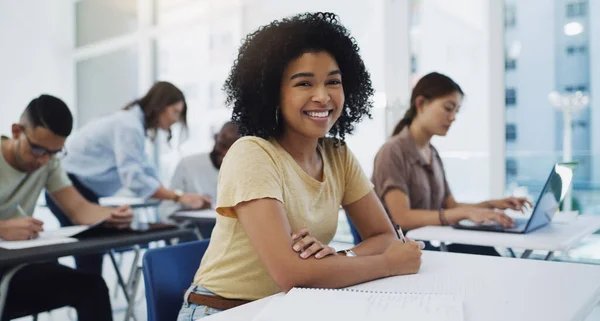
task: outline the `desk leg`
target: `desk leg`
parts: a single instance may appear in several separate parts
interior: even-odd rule
[[[0,282],[0,319],[1,321],[4,310],[6,302],[9,286],[12,279],[17,272],[24,267],[28,265],[29,264],[21,264],[11,269],[6,273],[2,276],[2,278]]]
[[[521,257],[521,258],[525,259],[529,257],[531,255],[532,251],[533,250],[525,250]]]
[[[111,249],[111,251],[109,251],[109,256],[113,265],[119,284],[123,291],[124,296],[127,302],[130,302],[130,297],[128,289],[128,285],[125,283],[121,274],[115,258],[114,253]],[[137,321],[135,315],[132,315],[132,318]]]
[[[511,248],[508,248],[508,250],[510,257],[515,258],[516,258],[516,256],[514,252]]]
[[[123,291],[126,301],[129,301],[129,294],[127,290],[127,286],[123,279],[123,278],[120,272],[119,267],[114,256],[114,255],[113,250],[109,251],[109,256],[113,265],[119,284]]]
[[[443,252],[448,252],[448,249],[445,243],[446,242],[440,242],[440,250]]]
[[[133,314],[133,309],[135,305],[135,302],[139,277],[139,271],[138,265],[141,249],[139,245],[135,245],[133,248],[135,254],[127,283],[126,290],[129,294],[129,298],[125,318],[126,321],[128,321],[131,315],[135,320],[135,316]]]
[[[134,266],[135,268],[136,273],[132,276],[133,280],[131,284],[130,300],[128,301],[128,305],[125,317],[125,321],[129,321],[130,317],[135,319],[135,315],[134,312],[136,296],[137,296],[138,286],[140,278],[142,271],[142,267],[137,265]]]
[[[551,261],[553,258],[554,252],[552,251],[550,251],[546,256],[544,260],[549,261]]]
[[[137,270],[138,263],[141,250],[141,247],[138,245],[134,245],[136,246],[133,246],[134,253],[134,257],[132,267],[130,271],[129,277],[127,281],[127,285],[126,290],[130,293],[131,293],[135,275]]]

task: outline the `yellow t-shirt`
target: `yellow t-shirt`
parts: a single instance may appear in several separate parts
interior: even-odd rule
[[[266,140],[256,137],[245,137],[238,140],[229,150],[223,162],[220,170],[217,197],[217,221],[211,237],[211,241],[194,279],[194,284],[202,286],[216,294],[227,298],[253,300],[259,299],[281,291],[264,266],[237,217],[234,207],[241,202],[265,198],[273,198],[282,202],[293,231],[306,226],[315,237],[326,245],[331,241],[336,231],[339,206],[355,202],[366,195],[372,190],[372,186],[352,153],[345,145],[334,148],[332,139],[324,139],[318,146],[324,163],[323,172],[323,181],[316,180],[307,174],[296,162],[274,139]]]

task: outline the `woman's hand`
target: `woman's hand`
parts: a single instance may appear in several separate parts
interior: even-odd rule
[[[508,198],[496,200],[492,200],[487,202],[490,208],[495,209],[505,210],[506,209],[510,209],[518,211],[522,211],[528,206],[533,207],[532,203],[525,198],[513,197]]]
[[[192,209],[207,209],[211,207],[212,201],[209,195],[202,195],[190,193],[185,193],[179,197],[178,202]]]
[[[337,255],[335,249],[327,245],[323,245],[320,241],[310,234],[308,228],[304,227],[292,234],[292,238],[294,242],[293,249],[296,252],[300,253],[300,257],[303,259],[307,259],[313,255],[316,259],[320,259],[327,256],[332,255]]]
[[[514,227],[514,220],[509,216],[504,213],[505,212],[485,208],[469,207],[459,207],[451,209],[445,211],[446,216],[450,224],[456,224],[462,220],[467,219],[480,224],[489,224],[496,222],[506,227]]]
[[[382,255],[384,256],[389,272],[388,272],[390,276],[411,274],[417,273],[420,269],[422,252],[420,248],[420,244],[418,242],[410,241],[405,243],[400,240],[396,240],[388,247]]]

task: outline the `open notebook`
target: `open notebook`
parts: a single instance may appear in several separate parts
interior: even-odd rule
[[[283,297],[275,297],[252,321],[270,321],[341,320],[348,321],[369,320],[388,321],[407,320],[432,321],[463,321],[463,299],[459,296],[444,294],[400,293],[371,291],[352,289],[316,289],[294,288]]]

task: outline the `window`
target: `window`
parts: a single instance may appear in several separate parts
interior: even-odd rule
[[[134,0],[82,0],[75,2],[75,42],[77,47],[81,47],[127,34],[136,31],[138,27],[138,2]]]
[[[505,69],[506,71],[515,70],[516,68],[517,60],[513,58],[508,58],[508,56],[505,60]]]
[[[587,52],[587,45],[581,45],[579,46],[569,46],[566,48],[566,52],[568,56],[569,55],[583,54]]]
[[[507,88],[505,92],[505,103],[507,107],[511,107],[516,105],[517,99],[517,97],[516,88]]]
[[[411,73],[413,73],[413,74],[417,72],[417,57],[415,55],[411,55],[410,63]]]
[[[516,159],[515,159],[510,158],[506,159],[506,174],[510,176],[517,176],[518,174],[518,163]]]
[[[587,128],[588,124],[588,121],[586,120],[577,120],[572,123],[572,126],[575,127]]]
[[[517,137],[517,132],[516,125],[514,124],[506,124],[506,129],[505,138],[507,142],[512,142],[516,141]]]
[[[565,99],[579,90],[590,98],[587,107],[574,113],[571,120],[571,138],[572,156],[579,164],[573,178],[574,182],[571,194],[573,209],[584,213],[596,213],[596,204],[600,204],[600,187],[597,183],[600,179],[600,145],[596,142],[597,134],[595,126],[599,124],[600,116],[597,112],[600,104],[597,98],[600,94],[596,88],[600,88],[593,66],[600,65],[600,55],[592,54],[592,43],[598,37],[591,37],[589,31],[595,29],[590,25],[600,17],[592,6],[596,0],[532,1],[516,0],[503,0],[505,7],[514,6],[519,14],[516,26],[505,25],[503,39],[505,54],[504,86],[506,90],[505,127],[505,195],[525,195],[534,200],[543,187],[552,164],[563,159],[564,151],[565,122],[562,112],[553,106],[549,98],[550,92],[557,91]],[[508,58],[518,59],[518,76],[509,67],[511,63]],[[568,23],[575,23],[584,31],[570,30],[564,30]],[[589,254],[564,254],[569,258],[592,258]],[[511,97],[518,98],[518,109],[510,107]],[[522,51],[513,50],[513,43],[523,42]],[[594,253],[600,253],[600,242],[594,245]],[[515,89],[518,94],[513,96],[509,89]],[[504,19],[510,15],[507,8]],[[542,15],[545,19],[535,19]]]
[[[584,84],[580,84],[582,85],[570,85],[565,87],[565,92],[570,93],[574,93],[578,91],[583,92],[587,92],[588,90],[588,86]]]
[[[585,16],[587,13],[587,2],[585,1],[582,1],[578,2],[568,3],[566,9],[566,14],[567,18],[580,17]]]
[[[505,7],[505,28],[508,28],[515,27],[516,23],[516,7],[513,5],[509,5]]]
[[[127,103],[138,97],[138,51],[136,47],[132,46],[115,51],[91,57],[87,59],[77,61],[76,68],[77,125],[82,126],[92,120],[119,110]]]

